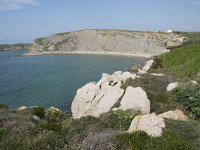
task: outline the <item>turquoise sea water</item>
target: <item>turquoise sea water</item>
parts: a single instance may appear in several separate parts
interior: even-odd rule
[[[69,111],[70,109],[71,103],[75,95],[78,88],[91,81],[98,81],[101,77],[102,73],[112,73],[119,70],[126,71],[131,66],[138,63],[143,64],[146,60],[143,58],[137,58],[114,56],[88,55],[80,55],[66,54],[31,56],[25,56],[15,57],[19,54],[24,53],[24,51],[4,51],[0,53],[0,103],[3,103],[15,108],[23,105],[28,106],[42,106],[46,108],[53,106],[59,108],[64,111]]]

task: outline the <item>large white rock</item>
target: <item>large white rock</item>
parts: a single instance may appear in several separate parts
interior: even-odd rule
[[[170,111],[166,112],[158,115],[158,116],[162,116],[164,118],[173,119],[174,120],[187,121],[188,119],[189,118],[185,115],[184,115],[183,111],[176,109],[178,110]]]
[[[132,121],[131,125],[128,130],[128,132],[142,131],[146,132],[149,136],[158,137],[162,135],[162,128],[166,127],[165,126],[164,120],[162,116],[158,116],[154,113],[151,114],[143,115],[136,116]]]
[[[98,117],[102,114],[107,112],[111,110],[113,107],[123,95],[124,94],[124,90],[120,88],[123,80],[123,82],[130,78],[134,79],[137,77],[136,74],[133,74],[129,72],[126,72],[122,73],[121,71],[117,71],[111,75],[103,73],[101,79],[96,83],[89,83],[84,86],[78,90],[76,95],[72,103],[71,109],[72,111],[72,116],[75,118],[80,118],[84,116],[91,116]]]
[[[91,103],[94,98],[100,89],[95,83],[89,83],[82,87],[83,88],[78,89],[77,93],[72,103],[71,108],[72,112],[72,116],[75,118],[80,118],[87,115],[87,110],[91,108]]]
[[[126,91],[120,103],[121,106],[119,108],[123,110],[127,110],[130,109],[141,112],[143,114],[149,114],[150,112],[150,102],[145,91],[140,87],[134,88],[130,86],[128,87],[127,87]]]
[[[139,70],[138,73],[139,74],[143,74],[147,73],[148,70],[152,67],[154,60],[150,60],[148,61],[147,61],[145,65],[142,69],[143,70]]]
[[[107,112],[110,111],[115,104],[120,98],[123,94],[124,92],[124,90],[117,86],[113,87],[114,86],[107,86],[107,88],[105,88],[99,92],[99,93],[92,102],[94,104],[87,112],[87,114],[91,116],[98,117],[102,114]]]
[[[166,90],[167,88],[167,91],[171,91],[176,88],[178,87],[178,82],[173,82],[175,83],[171,83],[167,86]]]

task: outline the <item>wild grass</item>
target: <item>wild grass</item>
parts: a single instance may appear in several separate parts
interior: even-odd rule
[[[181,81],[192,80],[190,79],[195,79],[200,72],[200,33],[198,32],[194,33],[178,33],[179,35],[187,37],[187,40],[179,47],[173,49],[168,53],[163,54],[157,57],[156,62],[151,70],[151,72],[160,72],[166,74],[171,75],[177,78],[177,80]]]

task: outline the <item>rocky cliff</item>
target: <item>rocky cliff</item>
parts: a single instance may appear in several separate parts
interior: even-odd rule
[[[33,54],[48,53],[58,52],[91,53],[105,53],[109,54],[110,53],[143,55],[152,56],[161,54],[168,51],[168,47],[181,45],[184,39],[184,38],[178,36],[172,33],[148,32],[125,31],[119,30],[82,30],[80,31],[72,32],[55,34],[44,38],[40,38],[36,39],[34,45],[33,45],[29,54]]]

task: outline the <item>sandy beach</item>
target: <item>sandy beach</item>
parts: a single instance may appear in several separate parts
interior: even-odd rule
[[[43,52],[37,53],[39,52],[34,53],[32,52],[28,52],[22,55],[28,56],[41,55],[59,54],[73,54],[88,55],[108,55],[119,56],[134,57],[138,57],[149,58],[154,56],[148,54],[142,53],[128,53],[112,52],[91,52],[87,51],[89,52],[78,51],[74,52],[58,51],[46,51],[48,52]]]

